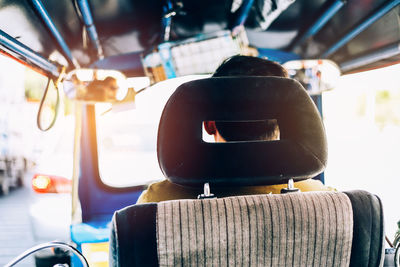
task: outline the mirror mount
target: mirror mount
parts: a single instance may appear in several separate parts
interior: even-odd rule
[[[73,100],[80,101],[91,104],[100,102],[104,103],[113,103],[121,101],[127,96],[128,88],[125,75],[118,71],[113,70],[93,69],[75,69],[67,74],[63,82],[64,90],[67,97]]]

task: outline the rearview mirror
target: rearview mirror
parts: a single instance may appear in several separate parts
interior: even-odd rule
[[[128,88],[125,75],[118,71],[113,70],[91,69],[76,69],[67,74],[63,82],[64,91],[67,97],[73,100],[82,101],[91,103],[102,102],[108,102],[112,103],[124,99],[128,91]]]
[[[295,60],[284,63],[283,65],[288,71],[289,77],[294,79],[298,81],[303,85],[310,95],[320,94],[324,91],[330,90],[334,88],[339,80],[340,74],[340,70],[338,66],[333,62],[329,60]]]

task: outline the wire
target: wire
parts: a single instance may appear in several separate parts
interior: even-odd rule
[[[137,94],[141,92],[148,87],[142,89],[136,92],[133,87],[129,88],[128,87],[128,91],[126,95],[123,99],[116,103],[116,104],[120,104],[132,102],[134,103],[135,102],[135,98]],[[111,107],[102,113],[101,112],[101,116],[102,116],[113,110],[113,106],[114,108],[113,104]]]
[[[145,87],[137,91],[136,90],[136,95],[142,92],[151,87],[152,86],[149,86]]]
[[[25,251],[21,254],[12,260],[7,264],[3,267],[11,267],[18,263],[24,259],[28,256],[41,250],[48,248],[54,248],[58,247],[61,248],[66,249],[72,252],[78,257],[82,264],[82,266],[87,267],[89,266],[87,261],[86,259],[81,252],[72,246],[66,243],[57,241],[54,241],[46,243],[40,244],[29,249]]]
[[[42,131],[47,131],[53,127],[56,121],[58,114],[59,110],[60,98],[59,85],[64,78],[65,78],[66,68],[65,66],[62,66],[60,73],[55,83],[51,78],[48,78],[48,79],[45,91],[43,95],[40,103],[38,112],[37,117],[37,127]],[[51,81],[53,81],[53,83],[55,87],[57,95],[57,98],[55,108],[55,113],[51,123],[50,124],[47,128],[43,127],[40,119],[41,119],[43,107],[44,102],[47,97],[47,96]]]
[[[394,245],[393,244],[387,236],[388,235],[385,235],[385,239],[388,244],[391,248],[394,248]]]
[[[45,128],[42,126],[41,119],[43,107],[44,102],[47,97],[48,91],[50,86],[50,82],[53,80],[50,78],[48,78],[48,79],[45,91],[40,102],[39,109],[37,115],[37,127],[42,131],[47,131],[53,127],[56,121],[56,119],[58,115],[60,99],[60,95],[59,92],[58,87],[59,86],[55,85],[56,89],[57,97],[55,108],[55,113],[53,118],[50,124],[47,128]]]

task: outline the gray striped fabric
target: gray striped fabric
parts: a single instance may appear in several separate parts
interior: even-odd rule
[[[352,241],[353,218],[350,200],[345,194],[336,192],[309,192],[280,195],[260,195],[231,197],[218,199],[165,201],[158,204],[157,217],[157,241],[159,262],[160,266],[349,266]]]

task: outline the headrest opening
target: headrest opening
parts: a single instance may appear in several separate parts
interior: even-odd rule
[[[171,182],[183,185],[200,186],[207,182],[214,186],[253,185],[265,185],[286,183],[290,177],[297,181],[313,177],[322,172],[325,168],[327,161],[327,146],[325,133],[321,118],[315,105],[303,87],[295,80],[277,77],[256,77],[230,77],[210,78],[192,81],[181,85],[170,98],[165,107],[159,125],[157,151],[159,164],[164,174]],[[201,126],[203,121],[246,121],[263,120],[276,119],[279,126],[280,140],[272,141],[259,141],[216,143],[207,143],[202,140],[202,130]]]

